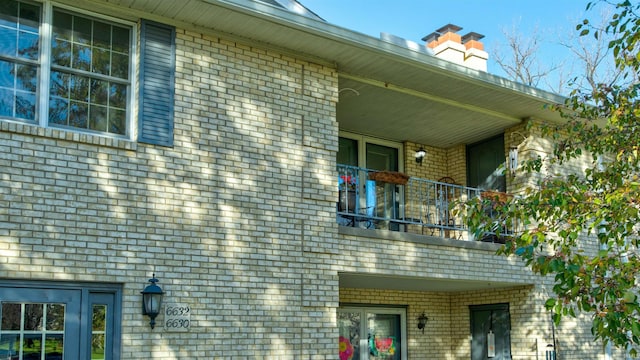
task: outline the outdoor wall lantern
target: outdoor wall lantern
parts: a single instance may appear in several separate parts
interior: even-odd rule
[[[518,148],[514,146],[510,147],[509,154],[509,168],[512,175],[515,175],[517,167],[518,167]]]
[[[149,316],[151,329],[155,328],[155,319],[158,315],[160,311],[161,304],[163,293],[162,289],[155,283],[160,281],[156,278],[154,273],[153,278],[148,280],[151,284],[145,287],[145,289],[141,292],[143,300],[143,315]]]
[[[420,149],[415,152],[415,155],[416,163],[422,165],[423,160],[426,155],[426,151],[422,146]]]
[[[424,330],[426,326],[427,320],[428,322],[428,317],[426,316],[424,312],[417,318],[418,323],[417,328],[422,331],[423,335],[424,334]]]

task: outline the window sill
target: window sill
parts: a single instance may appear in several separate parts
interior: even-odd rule
[[[76,132],[53,128],[46,128],[31,124],[16,122],[8,120],[0,120],[0,132],[6,132],[60,140],[94,145],[98,146],[115,148],[133,151],[137,151],[137,143],[133,141],[126,139],[102,136],[95,134]]]

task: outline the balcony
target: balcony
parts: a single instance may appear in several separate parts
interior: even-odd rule
[[[482,196],[484,190],[454,184],[450,178],[444,178],[436,181],[413,177],[402,176],[403,174],[384,172],[352,166],[338,165],[338,182],[337,221],[339,225],[376,230],[375,229],[405,232],[461,240],[475,240],[460,216],[454,215],[450,208],[455,202]],[[487,233],[480,241],[503,242],[503,238],[499,238]]]

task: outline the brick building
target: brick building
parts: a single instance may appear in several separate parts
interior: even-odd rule
[[[476,196],[480,188],[515,191],[527,178],[501,175],[509,148],[517,146],[522,156],[544,149],[545,143],[523,129],[523,120],[558,121],[543,105],[562,101],[560,97],[483,72],[486,60],[478,34],[458,36],[459,26],[444,26],[419,45],[385,34],[379,40],[327,23],[294,1],[208,0],[118,0],[56,1],[4,0],[0,8],[0,245],[0,358],[17,359],[485,359],[543,359],[553,343],[563,359],[605,359],[615,355],[592,340],[587,322],[580,318],[554,329],[543,305],[551,280],[533,276],[517,261],[495,255],[497,238],[474,239],[448,210],[442,195]],[[153,276],[163,291],[163,305],[153,330],[142,310],[142,291]],[[380,174],[409,176],[399,180],[375,178]],[[419,164],[415,154],[421,148],[427,153]]]

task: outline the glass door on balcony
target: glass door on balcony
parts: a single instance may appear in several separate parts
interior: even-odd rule
[[[345,307],[338,310],[339,346],[339,359],[364,360],[403,360],[407,359],[405,338],[406,330],[406,310],[401,308]]]
[[[399,171],[398,156],[399,148],[370,143],[366,143],[366,168],[371,170],[390,171]],[[401,189],[398,185],[389,183],[378,183],[376,186],[376,207],[375,212],[378,216],[391,219],[397,219],[399,216],[399,202]]]
[[[344,175],[352,175],[347,166],[352,166],[362,169],[382,171],[402,171],[402,144],[349,133],[341,133],[339,140],[339,149],[336,162],[340,165],[348,165],[342,169]],[[357,171],[357,205],[354,211],[350,209],[343,209],[349,212],[355,212],[370,218],[383,218],[390,219],[399,217],[401,208],[399,202],[402,197],[402,190],[400,186],[377,182],[368,179],[366,171]],[[386,227],[386,222],[377,221],[368,223],[375,223],[377,227]]]

